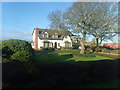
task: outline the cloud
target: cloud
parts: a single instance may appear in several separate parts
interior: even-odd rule
[[[32,39],[32,32],[24,32],[12,30],[3,30],[2,33],[2,40],[15,39],[19,39],[29,41],[33,40]]]

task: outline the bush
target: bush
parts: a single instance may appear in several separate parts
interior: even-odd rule
[[[72,45],[73,47],[73,49],[78,49],[78,48],[80,45],[79,44],[77,45],[76,44]]]
[[[89,53],[91,54],[74,54],[81,57],[95,57],[97,56],[93,53]]]
[[[98,52],[102,52],[102,49],[99,47],[98,47],[94,49],[96,50],[94,51]]]
[[[10,59],[8,60],[12,59],[16,59],[20,61],[28,60],[33,59],[31,57],[33,56],[33,52],[34,53],[32,48],[30,44],[27,42],[23,40],[14,39],[10,39],[10,40],[3,41],[2,44],[2,53],[3,53],[2,57],[5,59]]]
[[[90,51],[91,49],[93,53],[97,47],[96,45],[90,45]]]
[[[2,43],[2,48],[7,47],[13,51],[13,52],[24,51],[33,52],[33,50],[30,44],[27,42],[23,40],[15,39],[12,39],[4,41]]]
[[[93,52],[90,50],[85,50],[85,54],[89,54]]]
[[[95,57],[97,56],[93,53],[89,54],[79,54],[79,56],[84,57]]]
[[[61,47],[61,50],[72,50],[74,48],[72,47]]]
[[[110,53],[110,50],[105,48],[103,48],[102,51],[104,53]]]
[[[10,58],[10,57],[14,52],[6,46],[2,48],[2,57],[5,58]]]
[[[52,50],[52,48],[50,47],[40,47],[42,51],[43,50]]]
[[[29,61],[32,57],[31,58],[32,54],[31,53],[24,51],[19,51],[15,53],[11,56],[12,61],[13,60],[25,61]]]

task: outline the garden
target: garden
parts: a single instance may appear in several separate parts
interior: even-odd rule
[[[37,62],[42,63],[53,63],[58,62],[73,61],[75,62],[80,61],[90,61],[105,60],[115,60],[112,58],[100,55],[97,55],[93,53],[91,54],[84,54],[86,55],[79,54],[79,50],[59,50],[57,51],[46,52],[42,52],[40,51],[36,52],[34,58],[35,56],[34,60]]]
[[[45,50],[37,51],[33,50],[28,42],[22,40],[18,40],[14,39],[12,40],[8,40],[3,42],[2,47],[3,52],[2,56],[3,60],[2,65],[2,74],[3,80],[2,82],[3,88],[118,88],[119,80],[118,74],[119,76],[120,74],[120,73],[118,69],[119,63],[119,58],[115,58],[116,56],[103,55],[96,52],[95,53],[86,51],[86,54],[79,54],[80,50]]]

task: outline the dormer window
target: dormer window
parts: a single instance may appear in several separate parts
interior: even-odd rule
[[[54,38],[58,38],[57,32],[56,34],[55,32]]]
[[[54,38],[58,38],[58,35],[54,35]]]
[[[47,38],[47,34],[44,34],[44,38]]]

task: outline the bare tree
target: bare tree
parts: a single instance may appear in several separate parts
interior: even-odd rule
[[[115,35],[117,31],[117,24],[118,26],[117,17],[118,17],[117,10],[117,3],[113,3],[107,2],[109,3],[103,2],[75,2],[72,6],[65,11],[64,12],[60,11],[56,11],[49,14],[49,19],[51,22],[50,28],[51,27],[57,29],[68,30],[77,35],[78,35],[81,46],[81,50],[80,53],[83,54],[84,54],[84,50],[87,36],[87,34],[90,35],[94,36],[98,46],[98,44],[99,38],[101,41],[101,42],[106,39],[111,39],[111,37],[115,36]]]
[[[63,17],[63,11],[61,10],[57,10],[52,12],[48,15],[49,22],[50,20],[50,25],[49,25],[51,29],[64,30],[68,30],[67,26],[65,26],[65,23]]]
[[[89,34],[95,37],[96,43],[98,47],[99,42],[100,43],[102,43],[103,40],[108,40],[108,39],[112,40],[112,39],[118,32],[118,5],[117,3],[109,2],[104,3],[106,2],[104,2],[100,2],[102,3],[97,3],[96,9],[95,7],[94,10],[94,14],[92,14],[92,20],[91,18],[92,22],[90,24]]]

